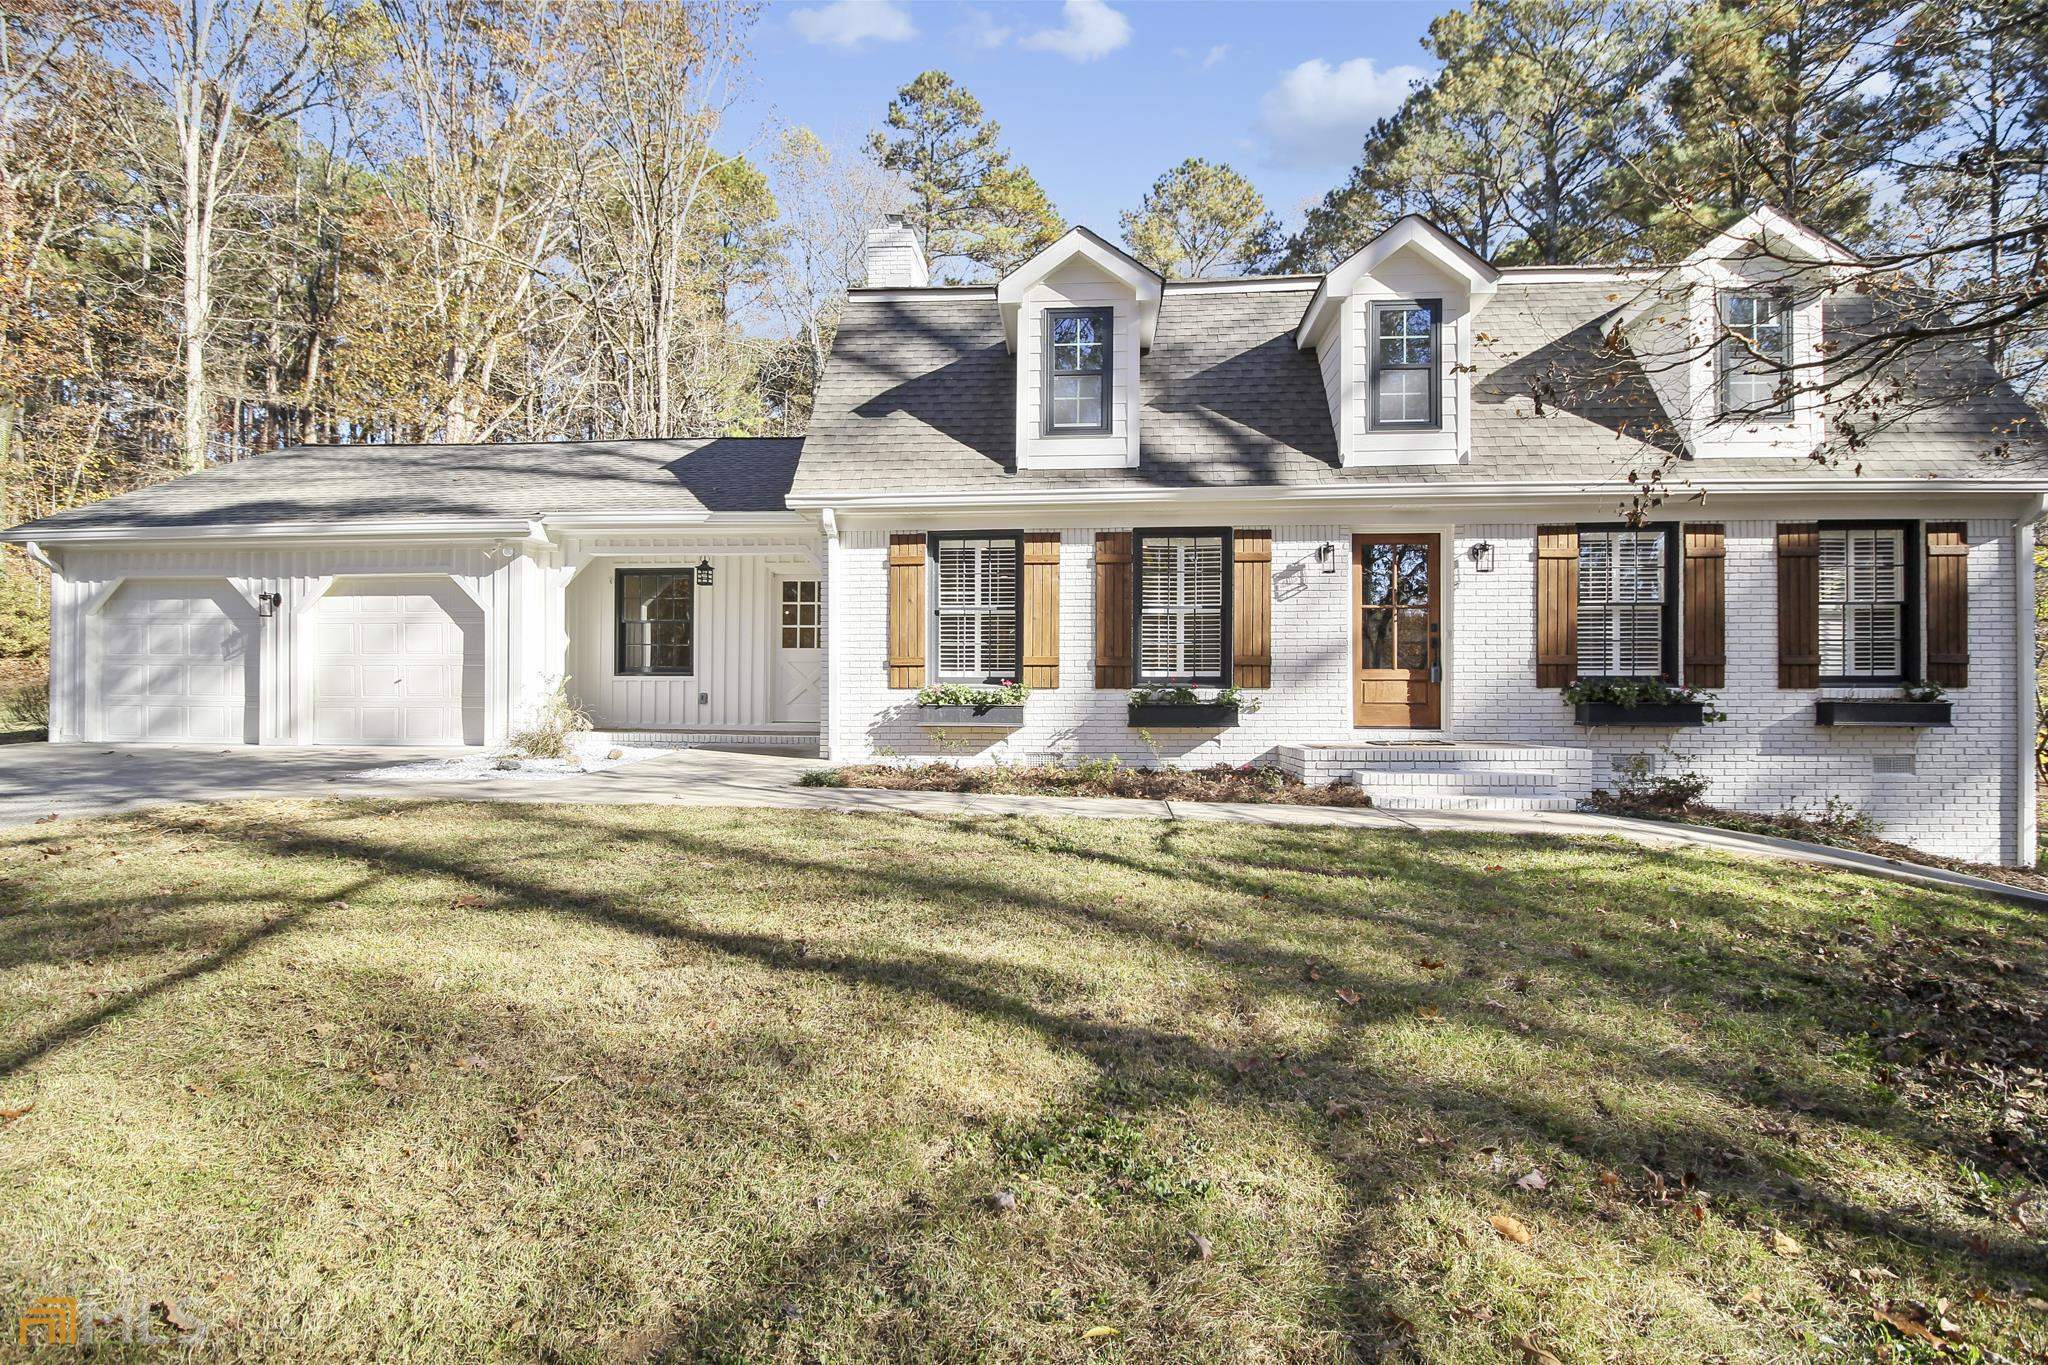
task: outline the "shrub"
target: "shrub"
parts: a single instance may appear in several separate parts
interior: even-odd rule
[[[47,654],[49,643],[49,597],[39,573],[27,564],[22,555],[10,546],[8,552],[0,561],[0,658],[39,658]]]
[[[847,785],[846,781],[837,770],[827,768],[807,770],[799,777],[797,785],[809,788],[839,788]]]
[[[0,703],[0,729],[47,729],[49,722],[49,684],[47,676],[37,676],[18,684],[10,689]]]
[[[508,742],[511,751],[520,756],[541,759],[562,759],[572,757],[571,739],[576,732],[589,730],[593,723],[591,717],[574,703],[562,680],[554,680],[545,698],[536,704],[525,726],[512,733]]]
[[[1629,816],[1665,816],[1683,813],[1697,805],[1710,785],[1709,780],[1696,772],[1686,771],[1669,774],[1656,773],[1649,757],[1638,755],[1625,760],[1621,769],[1622,781],[1617,791],[1595,790],[1587,803],[1601,813]]]
[[[1787,812],[1788,816],[1798,820],[1818,834],[1834,838],[1865,839],[1875,837],[1882,828],[1881,823],[1865,809],[1841,797],[1830,795],[1819,808],[1805,813]]]
[[[1235,684],[1218,688],[1212,696],[1203,697],[1191,686],[1174,686],[1136,687],[1129,693],[1129,700],[1132,705],[1165,706],[1223,704],[1236,706],[1241,714],[1251,714],[1260,709],[1262,699],[1247,694]]]

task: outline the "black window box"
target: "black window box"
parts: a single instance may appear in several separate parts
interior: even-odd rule
[[[1131,703],[1128,707],[1128,724],[1134,728],[1226,728],[1239,724],[1239,704],[1231,702],[1203,702],[1190,704],[1149,704]]]
[[[1824,699],[1815,702],[1815,724],[1822,727],[1863,726],[1926,728],[1952,726],[1952,702],[1946,700],[1926,701],[1892,700]]]
[[[986,705],[925,705],[916,707],[919,725],[934,727],[992,728],[1019,728],[1024,724],[1023,703]]]
[[[1623,726],[1700,727],[1705,725],[1706,702],[1683,702],[1626,706],[1613,703],[1590,702],[1575,704],[1576,724],[1583,726]]]

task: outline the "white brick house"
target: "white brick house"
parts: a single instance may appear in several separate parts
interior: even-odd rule
[[[1257,762],[1368,786],[1381,804],[1566,808],[1635,760],[1705,776],[1713,802],[1773,812],[1842,798],[1874,813],[1892,836],[1939,852],[2015,863],[2033,859],[2032,543],[2048,485],[2048,445],[2025,405],[1990,382],[1868,435],[1849,466],[1808,459],[1830,435],[1826,408],[1781,375],[1809,371],[1861,316],[1854,259],[1826,240],[1763,213],[1669,270],[1495,269],[1419,219],[1404,219],[1327,276],[1169,283],[1081,229],[990,288],[930,287],[912,234],[878,228],[804,439],[300,449],[211,471],[6,531],[53,571],[53,741],[496,744],[559,679],[608,731],[658,740],[816,745],[829,760]],[[1714,725],[1642,724],[1651,711],[1580,713],[1561,696],[1567,681],[1657,677],[1709,692],[1728,719]],[[942,724],[919,690],[1014,678],[1032,685],[1015,723]],[[1238,688],[1257,710],[1169,713],[1136,723],[1132,687]],[[1851,710],[1923,678],[1947,688],[1932,710]],[[1629,474],[1664,465],[1670,496],[1631,525]]]

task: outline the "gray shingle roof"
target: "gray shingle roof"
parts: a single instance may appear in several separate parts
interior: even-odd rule
[[[522,517],[569,512],[757,512],[782,510],[802,441],[782,438],[725,438],[709,440],[634,440],[524,444],[305,446],[259,456],[64,512],[13,529],[10,539],[75,529],[219,527],[269,522],[326,522],[362,518],[401,520]]]
[[[1018,472],[1015,466],[1015,368],[993,298],[941,292],[854,298],[842,320],[792,491],[797,496],[1116,486],[1169,488],[1402,482],[1597,481],[1622,477],[1672,447],[1661,410],[1642,375],[1625,373],[1593,395],[1571,393],[1556,377],[1589,370],[1610,318],[1634,293],[1634,286],[1606,281],[1520,282],[1508,278],[1475,322],[1472,459],[1465,464],[1341,468],[1316,356],[1296,349],[1293,335],[1313,288],[1248,291],[1168,291],[1154,346],[1141,363],[1141,454],[1137,469]],[[1867,477],[2042,478],[2048,467],[2040,424],[2011,392],[1916,416],[1878,432],[1857,456]],[[1829,472],[1810,462],[1765,457],[1682,463],[1669,478],[1811,477]],[[1991,454],[2001,445],[2018,447],[2007,459]]]

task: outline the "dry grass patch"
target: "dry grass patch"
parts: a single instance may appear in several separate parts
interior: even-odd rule
[[[815,770],[802,778],[802,785],[970,793],[1362,807],[1371,806],[1370,797],[1354,786],[1308,784],[1270,766],[1219,764],[1197,769],[1133,768],[1111,758],[1076,763],[1015,766],[997,764],[967,766],[943,762],[855,765]]]
[[[0,836],[0,1167],[0,1264],[7,1296],[137,1293],[209,1328],[195,1354],[224,1359],[1210,1360],[1734,1360],[1949,1353],[1896,1324],[2009,1361],[2044,1352],[2043,923],[2016,907],[1818,871],[1612,842],[1117,822],[978,821],[686,809],[357,802],[248,805],[41,825]]]

